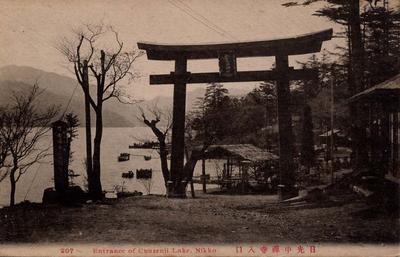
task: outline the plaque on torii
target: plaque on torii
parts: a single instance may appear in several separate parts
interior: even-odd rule
[[[292,120],[289,108],[290,102],[289,80],[310,80],[317,79],[317,71],[312,69],[294,69],[288,65],[288,57],[292,55],[299,55],[319,52],[323,42],[332,39],[332,29],[320,31],[289,38],[260,41],[211,44],[179,45],[173,45],[138,42],[138,48],[146,51],[147,56],[149,60],[175,61],[175,71],[168,74],[150,75],[150,84],[174,84],[173,99],[173,119],[172,134],[171,171],[172,190],[179,188],[183,178],[184,156],[184,139],[186,92],[186,85],[194,83],[269,81],[276,81],[277,85],[279,138],[279,156],[280,182],[283,192],[281,196],[285,197],[285,193],[294,185],[293,148]],[[275,68],[270,70],[242,71],[237,71],[237,58],[250,57],[268,57],[275,56]],[[219,72],[191,73],[187,71],[187,60],[199,60],[201,59],[218,59],[219,67]],[[167,194],[184,196],[185,192],[167,192]]]

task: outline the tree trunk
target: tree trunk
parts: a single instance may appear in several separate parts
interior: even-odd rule
[[[91,194],[94,199],[100,199],[103,197],[102,193],[101,176],[100,178],[101,172],[101,143],[103,131],[102,111],[102,107],[101,103],[98,104],[98,108],[96,111],[96,132],[94,140],[93,159],[93,173],[92,190]]]
[[[94,187],[93,170],[92,150],[92,146],[91,125],[91,115],[89,99],[89,95],[85,93],[85,115],[86,149],[86,166],[87,178],[89,194],[93,195],[95,191]],[[89,89],[88,68],[87,61],[84,61],[83,74],[83,83],[85,87]]]
[[[195,166],[196,166],[197,162],[201,157],[202,155],[202,151],[196,151],[194,150],[191,155],[190,157],[185,164],[183,172],[185,182],[180,184],[180,187],[174,189],[178,192],[185,195],[186,193],[186,188],[188,184],[192,182],[193,175]],[[194,199],[194,190],[192,187],[192,196]]]
[[[193,181],[191,179],[190,184],[191,190],[191,194],[192,198],[195,198],[195,193]]]
[[[351,94],[355,95],[363,90],[363,50],[360,15],[360,7],[359,0],[351,0],[349,3],[350,11],[348,28],[350,33],[350,47],[349,51],[351,64],[349,72],[349,89]],[[366,129],[367,125],[364,116],[363,110],[361,104],[352,104],[350,107],[350,118],[353,122],[351,129],[352,146],[354,157],[353,167],[356,171],[362,169],[368,166],[368,155],[366,143]]]
[[[144,124],[148,126],[152,131],[157,138],[160,147],[159,154],[161,162],[161,168],[163,176],[165,186],[168,192],[168,181],[170,181],[170,172],[168,166],[168,151],[166,143],[165,144],[166,138],[166,133],[161,132],[157,127],[156,125],[159,121],[160,120],[155,120],[151,121],[147,120],[144,114],[144,112],[142,115]]]
[[[159,139],[160,151],[161,168],[164,180],[165,187],[166,185],[167,187],[167,183],[170,179],[170,175],[168,167],[168,161],[167,156],[168,158],[168,152],[166,148],[165,139],[163,140]]]
[[[11,207],[15,205],[15,199],[16,187],[16,183],[15,176],[16,168],[13,168],[10,173],[10,183],[11,187],[10,194],[10,205]]]
[[[207,183],[206,178],[205,163],[205,159],[203,156],[202,161],[202,187],[203,193],[206,193],[207,192],[206,185]]]

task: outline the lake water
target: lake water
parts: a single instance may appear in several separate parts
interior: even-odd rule
[[[113,191],[115,186],[124,186],[125,191],[140,191],[146,194],[150,182],[150,190],[150,194],[165,194],[165,190],[160,165],[160,160],[156,150],[148,149],[129,149],[128,146],[133,143],[148,140],[156,140],[150,129],[145,127],[135,127],[133,128],[105,128],[103,134],[101,160],[102,164],[101,178],[103,190],[109,191]],[[43,190],[49,187],[53,187],[53,174],[52,155],[46,158],[45,162],[33,165],[21,178],[17,185],[16,198],[16,203],[26,200],[33,202],[42,202]],[[86,154],[85,141],[85,128],[78,128],[78,138],[75,138],[72,144],[73,156],[73,161],[69,167],[81,176],[74,178],[74,183],[84,188],[86,174],[84,162]],[[130,170],[134,171],[141,168],[149,168],[153,169],[153,178],[149,181],[145,182],[136,179],[136,173],[134,179],[125,179],[121,177],[122,172],[126,172]],[[9,205],[9,197],[10,187],[8,177],[0,183],[0,206],[4,206]],[[215,174],[216,169],[220,169],[222,164],[217,161],[206,161],[207,173]],[[52,146],[52,140],[50,132],[49,135],[42,139],[39,143],[45,147]],[[131,154],[129,161],[122,162],[118,162],[118,157],[121,152],[126,152]],[[198,162],[195,171],[195,175],[201,175],[201,162]],[[144,160],[144,155],[152,156],[151,160]],[[195,184],[195,189],[200,189],[201,185]],[[91,135],[94,136],[94,129]],[[52,149],[48,152],[52,153]]]

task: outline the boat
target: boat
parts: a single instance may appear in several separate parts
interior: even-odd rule
[[[159,148],[159,143],[155,141],[145,141],[147,142],[139,143],[134,143],[133,145],[129,145],[129,148],[132,149],[136,148],[137,149],[155,149]]]
[[[130,154],[128,153],[120,153],[120,157],[119,155],[118,160],[120,162],[124,161],[128,161],[130,158]]]
[[[122,173],[122,178],[133,178],[134,176],[134,172],[133,171],[130,171]]]
[[[149,155],[150,156],[144,155],[144,160],[148,161],[151,160],[152,157]]]
[[[151,179],[152,177],[152,169],[137,169],[136,172],[136,178],[139,179]]]

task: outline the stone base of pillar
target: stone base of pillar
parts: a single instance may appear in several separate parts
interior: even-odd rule
[[[298,196],[298,189],[292,186],[284,185],[278,185],[278,193],[279,201],[283,201],[294,197]]]
[[[166,194],[167,198],[186,198],[186,188],[187,182],[183,181],[181,182],[177,185],[172,181],[168,181],[167,184],[167,192]]]

